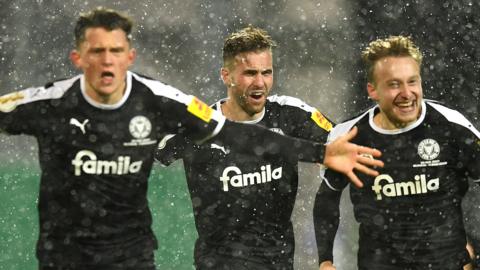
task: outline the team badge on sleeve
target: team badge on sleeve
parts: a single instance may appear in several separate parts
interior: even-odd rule
[[[317,125],[324,129],[324,130],[329,131],[332,129],[333,125],[317,110],[316,110],[312,112],[311,118],[315,121]]]
[[[211,119],[213,113],[213,109],[203,102],[194,96],[192,100],[189,104],[187,108],[188,111],[197,117],[208,123]]]
[[[23,94],[19,92],[15,92],[15,93],[8,94],[0,97],[0,111],[5,113],[13,111],[15,109],[19,102],[21,100],[25,97],[24,96]]]

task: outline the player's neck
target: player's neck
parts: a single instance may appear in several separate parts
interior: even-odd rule
[[[110,105],[118,103],[123,97],[125,93],[126,85],[126,83],[122,84],[119,88],[119,90],[116,90],[110,94],[105,94],[103,95],[100,91],[96,91],[92,86],[87,83],[86,88],[86,94],[93,100],[97,102],[102,104],[106,104]]]
[[[262,116],[263,112],[263,111],[252,115],[252,114],[247,113],[243,108],[230,99],[228,99],[223,103],[221,105],[221,109],[224,116],[228,119],[232,121],[240,122],[247,121],[253,121],[258,119]]]
[[[415,122],[416,120],[415,121],[407,122],[396,122],[390,121],[390,120],[384,113],[380,112],[379,112],[374,116],[373,120],[376,125],[381,128],[385,130],[396,130],[405,128],[409,126]]]

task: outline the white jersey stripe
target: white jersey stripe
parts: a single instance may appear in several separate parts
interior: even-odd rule
[[[54,82],[52,86],[48,88],[42,87],[30,88],[20,91],[24,95],[24,99],[19,104],[26,104],[37,101],[51,99],[57,99],[62,97],[65,93],[78,79],[81,75],[76,76],[70,79],[56,82]]]
[[[186,105],[192,100],[192,96],[186,94],[176,88],[158,81],[145,78],[133,73],[132,73],[135,79],[146,85],[155,95],[159,96],[163,96],[168,98],[182,103]]]
[[[7,100],[5,103],[0,102],[0,111],[5,112],[11,112],[19,105],[31,103],[36,101],[61,98],[74,82],[79,79],[81,75],[79,75],[70,79],[56,82],[49,88],[41,87],[33,87],[21,90],[16,92],[10,93],[0,97],[0,100],[3,99]]]
[[[161,82],[145,78],[133,73],[129,73],[135,77],[135,79],[144,84],[156,95],[166,97],[184,104],[187,106],[190,104],[195,97],[192,95],[188,95],[177,89],[171,86],[161,83]],[[221,113],[216,110],[213,110],[212,119],[218,123],[213,132],[208,136],[197,143],[203,142],[217,135],[223,127],[226,119]]]
[[[467,128],[468,129],[474,133],[480,140],[480,133],[473,125],[469,120],[465,118],[466,117],[457,111],[452,109],[451,109],[439,104],[431,102],[426,102],[434,108],[441,114],[449,121],[453,123],[455,123]]]
[[[308,112],[315,112],[317,109],[307,104],[301,100],[297,98],[289,96],[281,95],[283,96],[273,95],[268,97],[269,102],[274,102],[279,104],[282,105],[286,105],[296,107],[304,110]]]
[[[352,129],[355,124],[362,118],[363,118],[365,114],[369,113],[370,109],[359,116],[351,120],[342,123],[337,125],[331,130],[327,140],[327,144],[328,143],[345,134],[351,129]]]

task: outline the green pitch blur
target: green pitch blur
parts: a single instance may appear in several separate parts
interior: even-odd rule
[[[153,228],[159,243],[159,248],[155,254],[157,269],[193,269],[193,250],[194,242],[197,236],[195,229],[190,199],[181,162],[178,162],[166,169],[156,165],[150,177],[148,196],[153,218]],[[9,270],[13,269],[32,270],[38,269],[38,265],[35,255],[35,247],[38,236],[38,223],[37,202],[39,187],[39,173],[38,169],[17,168],[0,165],[0,270]]]

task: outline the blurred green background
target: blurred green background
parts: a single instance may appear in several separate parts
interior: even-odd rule
[[[155,167],[150,178],[148,196],[153,217],[153,228],[159,243],[159,248],[155,254],[157,269],[193,269],[193,248],[196,235],[192,210],[184,173],[182,163],[178,162],[167,168]],[[0,199],[0,270],[18,269],[25,270],[32,270],[39,269],[35,255],[35,247],[38,235],[38,223],[37,202],[39,187],[39,168],[15,167],[4,163],[0,165],[1,179]]]

